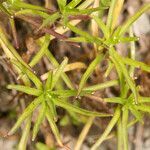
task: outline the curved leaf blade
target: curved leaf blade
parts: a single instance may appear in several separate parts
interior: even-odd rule
[[[97,65],[103,60],[104,56],[104,54],[99,54],[91,63],[84,74],[83,75],[80,82],[78,90],[78,95],[79,95],[83,88],[87,80],[94,70]]]
[[[33,111],[37,106],[41,103],[42,99],[43,96],[41,96],[37,98],[30,104],[29,104],[22,114],[19,118],[15,124],[9,132],[8,135],[10,135],[14,134],[17,129],[18,129],[21,124]]]
[[[71,105],[71,104],[64,101],[62,101],[58,99],[54,99],[54,101],[55,105],[56,105],[70,111],[77,112],[75,113],[81,114],[87,116],[91,116],[104,117],[108,117],[113,115],[110,114],[101,113],[85,110],[86,109],[82,109],[73,105]]]
[[[52,115],[51,111],[48,109],[47,108],[46,115],[47,119],[49,123],[54,135],[59,145],[62,147],[63,145],[61,141],[61,140],[60,136],[59,131],[55,122]]]
[[[21,85],[8,85],[7,88],[10,89],[14,89],[18,91],[23,92],[30,95],[38,96],[42,94],[42,91],[38,89],[33,88]]]
[[[44,118],[46,114],[46,109],[47,109],[45,101],[43,101],[42,104],[42,106],[37,119],[35,124],[33,128],[32,142],[33,141],[34,141],[36,137],[39,130],[41,124],[44,119]]]

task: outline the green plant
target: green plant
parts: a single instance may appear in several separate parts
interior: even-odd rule
[[[96,37],[89,34],[85,32],[70,24],[67,25],[72,31],[80,35],[82,37],[71,38],[70,40],[78,42],[86,42],[95,43],[99,49],[97,52],[97,56],[86,71],[81,80],[79,86],[78,92],[80,92],[87,80],[91,73],[97,65],[97,64],[101,62],[102,58],[106,57],[108,54],[109,62],[110,66],[109,66],[106,74],[108,75],[111,69],[115,67],[118,74],[121,92],[120,97],[108,98],[106,102],[115,103],[119,104],[116,110],[112,119],[106,129],[102,135],[92,147],[91,149],[93,150],[97,149],[100,145],[107,137],[115,125],[118,124],[118,149],[122,149],[128,150],[128,133],[127,129],[128,123],[128,117],[129,111],[135,116],[136,120],[132,121],[135,123],[137,121],[141,121],[142,117],[142,112],[150,112],[149,106],[141,104],[145,102],[145,98],[149,103],[150,98],[140,97],[139,94],[138,89],[135,84],[134,80],[132,78],[134,74],[134,69],[135,67],[143,69],[145,71],[150,72],[150,67],[140,62],[135,61],[134,59],[135,56],[130,56],[134,58],[130,58],[124,58],[118,54],[114,47],[115,45],[121,42],[130,42],[138,40],[138,38],[132,36],[128,37],[123,37],[124,33],[128,31],[129,28],[138,17],[144,12],[150,9],[150,4],[144,6],[133,16],[122,25],[118,27],[114,31],[115,22],[116,24],[114,17],[116,17],[119,9],[117,3],[121,3],[120,8],[123,3],[121,1],[113,0],[110,7],[108,16],[107,25],[105,25],[101,19],[94,15],[90,16],[95,20],[102,31],[104,36],[103,38]],[[131,48],[131,52],[134,53],[134,42]],[[133,93],[127,98],[130,89]],[[131,69],[128,71],[126,65],[129,65]],[[105,51],[102,49],[106,49]]]
[[[88,95],[92,95],[93,91],[100,90],[109,87],[119,85],[120,89],[120,93],[118,97],[104,98],[103,101],[107,103],[114,103],[114,114],[104,132],[91,149],[93,150],[98,149],[101,143],[109,137],[114,126],[117,126],[118,149],[128,150],[128,128],[138,121],[142,122],[143,112],[150,113],[150,108],[145,104],[150,102],[150,97],[142,97],[139,93],[139,86],[137,86],[134,80],[134,69],[139,68],[146,72],[150,72],[150,66],[135,60],[135,43],[139,38],[134,36],[132,32],[132,25],[142,14],[150,9],[150,4],[145,5],[131,17],[121,25],[117,26],[117,21],[125,0],[106,0],[108,1],[101,0],[99,4],[96,8],[89,7],[95,0],[87,0],[83,2],[80,0],[73,0],[69,3],[65,0],[57,0],[59,11],[48,13],[49,10],[40,6],[36,6],[31,4],[28,4],[20,0],[7,0],[0,4],[0,9],[10,18],[10,24],[14,34],[13,35],[17,44],[16,32],[14,20],[14,17],[19,18],[35,26],[37,32],[43,31],[45,35],[37,40],[37,43],[41,48],[29,63],[25,63],[7,38],[1,27],[0,30],[0,43],[5,53],[10,60],[25,85],[8,85],[8,89],[14,89],[36,97],[27,107],[14,126],[8,134],[9,135],[13,134],[18,129],[22,122],[26,119],[26,126],[21,139],[19,146],[20,149],[25,149],[30,129],[32,114],[37,107],[40,106],[39,116],[34,126],[32,139],[34,140],[38,132],[40,125],[46,116],[57,141],[60,146],[63,146],[56,123],[57,119],[57,115],[56,106],[62,107],[68,111],[68,113],[78,121],[76,113],[87,116],[91,116],[87,122],[83,131],[79,137],[80,141],[77,142],[76,150],[79,150],[84,139],[94,120],[94,116],[105,117],[111,116],[110,114],[106,114],[88,111],[67,102],[68,98],[73,96],[80,97]],[[68,60],[66,57],[60,65],[50,51],[48,47],[52,39],[58,38],[66,42],[74,44],[81,42],[92,44],[96,50],[96,55],[94,59],[86,70],[81,79],[77,91],[74,87],[65,72]],[[105,77],[108,77],[110,73],[114,68],[117,73],[118,79],[95,85],[88,87],[84,87],[88,79],[93,72],[103,60],[107,60],[108,63],[108,67],[105,73]],[[32,68],[40,61],[43,56],[46,56],[53,65],[54,69],[44,74],[48,80],[44,83],[33,73]],[[94,21],[103,35],[102,37],[88,33],[80,29],[76,25],[84,18]],[[130,43],[130,56],[121,56],[117,51],[115,46],[120,43]],[[69,30],[70,30],[80,36],[72,37],[67,37],[61,34]],[[69,89],[66,90],[60,82],[61,90],[57,90],[57,84],[61,79],[64,81]],[[106,23],[101,19],[104,11],[109,8],[109,11]],[[58,21],[61,26],[54,30],[50,27]],[[39,16],[42,20],[41,24],[34,21],[34,17]],[[136,118],[130,122],[129,117],[130,113]],[[76,63],[76,68],[81,68],[86,65],[80,64],[79,67]],[[80,20],[74,20],[70,21],[71,16]],[[36,88],[31,86],[33,81]]]
[[[45,115],[50,125],[58,143],[60,146],[64,146],[63,145],[60,138],[59,132],[55,123],[57,121],[57,117],[56,106],[58,106],[70,111],[71,111],[87,116],[92,116],[107,117],[112,115],[100,113],[88,111],[72,105],[68,103],[63,100],[60,100],[66,97],[76,96],[78,91],[74,90],[56,90],[55,92],[54,88],[60,77],[64,69],[67,64],[68,60],[66,57],[63,62],[61,64],[55,71],[56,72],[49,72],[48,78],[45,84],[43,85],[41,81],[36,77],[33,72],[21,64],[13,60],[12,59],[13,64],[17,66],[23,73],[27,75],[30,80],[35,84],[36,88],[32,88],[28,86],[18,85],[8,85],[8,89],[14,89],[25,93],[31,95],[38,97],[34,99],[31,104],[29,104],[17,121],[11,130],[8,134],[8,135],[12,135],[18,128],[25,119],[32,114],[35,109],[40,105],[39,117],[38,117],[34,127],[33,129],[33,133],[32,140],[34,140],[36,136],[39,129],[40,125],[45,117]],[[82,96],[86,94],[90,94],[92,91],[85,90],[81,92],[80,96]],[[31,125],[31,118],[30,120],[27,124],[28,127],[30,123]]]

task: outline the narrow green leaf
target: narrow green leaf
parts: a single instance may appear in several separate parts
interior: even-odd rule
[[[119,39],[119,43],[126,43],[134,41],[134,42],[139,40],[139,37],[133,37],[135,36],[131,37],[120,37]]]
[[[57,0],[58,5],[61,12],[63,11],[67,3],[67,0]]]
[[[114,65],[109,59],[108,63],[108,67],[104,75],[106,78],[108,77],[114,66]]]
[[[34,66],[38,63],[45,53],[45,52],[49,45],[50,41],[50,35],[46,35],[45,38],[45,39],[41,48],[38,52],[33,58],[31,62],[30,61],[29,66],[33,67]]]
[[[120,43],[126,43],[134,41],[138,41],[140,39],[137,37],[118,37],[118,39],[115,35],[115,37],[108,39],[105,43],[105,44],[110,45],[114,45]]]
[[[60,15],[59,12],[57,12],[49,16],[44,20],[42,24],[39,28],[38,30],[39,30],[48,25],[49,26],[51,26],[59,17],[60,19]]]
[[[129,128],[133,126],[134,124],[138,122],[138,119],[133,119],[135,120],[130,121],[127,126]]]
[[[35,84],[37,88],[42,90],[42,83],[38,78],[31,70],[32,69],[29,69],[25,66],[21,64],[15,60],[11,60],[11,62],[19,68],[22,72],[28,76],[31,81]]]
[[[110,6],[110,4],[111,0],[102,0],[100,1],[101,5],[106,6]]]
[[[102,7],[108,7],[109,9],[111,0],[100,0],[99,2],[99,6]],[[98,13],[98,14],[101,19],[104,15],[105,11],[104,10],[100,10]],[[96,2],[95,1],[95,3],[96,3]]]
[[[139,97],[139,102],[142,103],[150,103],[150,97]]]
[[[128,85],[132,91],[134,95],[135,99],[135,103],[138,103],[138,96],[135,83],[134,82],[131,77],[130,77],[126,67],[123,61],[121,56],[115,51],[113,47],[111,48],[110,49],[111,52],[112,50],[111,55],[113,55],[114,58],[120,67],[123,74],[128,84]]]
[[[60,97],[68,97],[75,96],[79,93],[78,92],[77,90],[56,90],[58,91],[53,91],[49,92],[52,94],[57,95]],[[87,94],[90,94],[94,91],[90,90],[82,90],[79,96],[83,96]]]
[[[43,99],[42,100],[43,95],[37,98],[29,104],[22,114],[17,121],[13,127],[9,132],[8,135],[10,135],[14,134],[17,129],[18,129],[21,124],[34,110],[41,102]]]
[[[95,20],[99,27],[102,31],[104,35],[105,38],[108,39],[110,34],[109,30],[101,19],[95,15],[94,15],[91,17]]]
[[[106,81],[106,82],[95,85],[83,88],[83,90],[95,91],[104,89],[110,87],[115,86],[119,84],[118,80],[113,80],[109,81]]]
[[[33,129],[32,141],[34,141],[36,137],[39,130],[41,124],[44,119],[44,118],[46,114],[46,109],[47,109],[45,101],[43,101],[40,109],[39,114],[36,121],[34,126]]]
[[[98,38],[94,36],[92,36],[88,33],[84,31],[83,31],[78,28],[74,26],[69,23],[68,22],[67,26],[69,29],[78,34],[86,39],[91,43],[96,43],[98,45],[102,45],[107,48],[107,45],[104,44],[102,39]]]
[[[135,106],[135,107],[137,110],[150,113],[150,106],[146,105],[138,105],[140,106]]]
[[[150,4],[148,4],[150,3],[146,4],[139,10],[131,17],[122,25],[121,24],[121,28],[118,34],[118,36],[122,36],[129,28],[141,15],[150,9]]]
[[[78,90],[78,95],[79,95],[83,88],[87,80],[94,70],[97,65],[103,60],[104,56],[104,54],[99,54],[91,63],[84,74],[83,75],[80,82]]]
[[[54,121],[56,122],[58,119],[56,108],[56,107],[53,101],[51,96],[49,94],[48,99],[47,101],[46,101],[48,105],[48,107],[51,111],[51,115],[52,115]]]
[[[119,66],[117,60],[113,57],[113,53],[110,51],[109,50],[110,54],[110,58],[115,66],[116,70],[118,74],[120,84],[121,88],[121,92],[124,84],[125,84],[124,81],[123,73],[122,73],[120,65]]]
[[[15,11],[15,16],[24,15],[28,15],[26,14],[32,15],[39,16],[45,19],[50,16],[50,15],[42,11],[35,10],[27,9],[24,9],[20,10],[16,12]]]
[[[59,79],[64,69],[68,62],[68,59],[67,56],[57,69],[53,76],[52,80],[52,84],[51,88],[53,89],[55,85]]]
[[[54,66],[54,67],[58,67],[59,65],[59,64],[55,58],[49,50],[47,48],[46,53],[46,55],[51,62]],[[67,75],[63,72],[62,72],[61,76],[64,81],[68,87],[70,89],[74,89],[74,88],[71,81],[70,80]]]
[[[117,0],[111,0],[110,6],[108,14],[107,22],[107,26],[110,30],[112,25],[113,19],[114,12],[113,14],[115,7],[115,5]]]
[[[73,0],[66,6],[71,9],[77,6],[82,0]]]
[[[82,109],[71,104],[64,101],[58,99],[54,99],[54,101],[55,105],[56,105],[70,111],[71,111],[87,116],[94,116],[103,117],[107,117],[111,116],[111,114],[107,114],[101,113],[90,111],[83,109]]]
[[[0,10],[6,14],[10,17],[11,17],[11,14],[8,9],[3,6],[4,5],[0,3]]]
[[[126,85],[123,72],[122,73],[122,68],[121,67],[118,63],[118,61],[114,58],[110,56],[110,58],[114,64],[119,78],[120,85],[121,97],[125,98],[126,97],[125,95],[126,91],[125,93],[126,89]]]
[[[91,5],[94,1],[95,0],[86,0],[84,1],[82,2],[84,3],[80,3],[82,4],[77,7],[80,9],[84,9]]]
[[[117,23],[118,19],[119,16],[124,2],[124,0],[111,0],[111,2],[108,15],[107,22],[107,26],[109,29],[111,33],[112,33]]]
[[[127,58],[122,58],[125,64],[136,67],[136,68],[140,68],[145,71],[150,72],[150,66],[142,62],[137,61],[126,57]]]
[[[107,137],[117,122],[120,116],[121,110],[120,112],[120,107],[116,107],[118,108],[116,109],[112,119],[111,120],[107,126],[107,127],[104,132],[101,136],[92,147],[91,150],[97,150],[100,145]]]
[[[112,98],[104,98],[104,101],[108,103],[114,103],[123,104],[121,105],[125,104],[125,103],[127,100],[120,97],[114,97]]]
[[[129,107],[129,108],[131,112],[135,117],[136,119],[142,123],[143,123],[142,119],[143,117],[141,113],[132,105],[132,106]]]
[[[51,110],[47,109],[46,114],[47,119],[49,123],[53,133],[59,145],[62,147],[63,145],[61,141],[61,140],[58,128],[57,129],[57,125],[56,125],[52,115]]]
[[[73,8],[75,9],[70,9],[66,8],[65,11],[65,13],[64,14],[68,16],[69,15],[74,15],[72,16],[78,15],[82,15],[87,14],[87,15],[100,10],[106,9],[107,8],[98,7],[96,8],[82,9],[84,10]]]
[[[45,88],[46,90],[50,90],[52,85],[53,72],[51,71],[49,72],[48,73],[48,79],[47,77]]]
[[[30,95],[38,96],[42,94],[42,91],[38,89],[32,88],[26,86],[18,85],[8,85],[7,88],[10,89],[14,89],[18,91],[23,92]]]
[[[27,3],[20,1],[16,1],[12,3],[12,6],[19,9],[29,9],[36,10],[45,11],[47,10],[43,7],[38,6]]]

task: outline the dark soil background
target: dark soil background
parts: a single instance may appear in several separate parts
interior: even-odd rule
[[[7,60],[1,48],[0,49],[0,137],[4,136],[8,132],[15,122],[17,117],[22,111],[25,107],[32,99],[32,97],[12,91],[6,89],[6,85],[12,83],[17,83],[21,84],[21,81],[17,80],[17,76],[11,67],[9,60]],[[80,47],[76,47],[58,39],[53,39],[49,47],[49,48],[56,58],[60,63],[66,55],[69,59],[69,63],[78,61],[83,62],[87,65],[93,60],[93,47],[88,44],[80,44]],[[140,38],[139,42],[136,43],[136,59],[150,65],[150,13],[142,15],[138,21],[133,25],[134,34]],[[32,57],[39,49],[38,45],[36,45],[35,40],[39,35],[34,35],[34,27],[23,21],[17,18],[16,21],[17,32],[19,39],[19,47],[18,52],[23,58],[27,63]],[[144,125],[138,123],[133,127],[129,129],[129,138],[130,142],[131,150],[150,150],[150,116],[146,115],[144,121]],[[83,124],[75,125],[70,122],[66,127],[59,126],[60,131],[63,137],[63,141],[67,143],[71,148],[73,150],[74,145],[82,129]],[[109,120],[105,119],[96,119],[83,145],[82,150],[88,150],[90,146],[104,130]],[[145,3],[150,2],[149,0],[126,0],[123,8],[122,15],[120,13],[119,24],[123,22],[127,17],[132,15]],[[39,132],[38,137],[34,143],[29,140],[28,147],[29,150],[35,150],[34,146],[37,141],[45,143],[50,147],[54,141],[55,142],[52,134],[48,125],[45,123],[41,127],[41,131]],[[91,98],[85,98],[79,100],[82,107],[91,110],[110,112],[112,111],[113,106],[101,103],[98,102]],[[150,74],[143,72],[139,70],[136,70],[136,80],[137,84],[141,85],[141,94],[144,96],[150,96]],[[14,147],[20,138],[21,132],[21,128],[16,134],[10,137],[6,138],[0,138],[0,150],[11,150],[15,149]],[[98,83],[105,82],[106,80],[103,76],[104,72],[108,63],[104,62],[101,66],[91,77],[88,81],[87,85],[92,85]],[[43,58],[34,68],[39,76],[46,72],[51,66],[48,62],[47,58]],[[14,43],[14,39],[12,37],[10,26],[8,23],[8,18],[4,14],[0,12],[0,22],[6,31],[11,42]],[[69,77],[75,86],[77,86],[84,71],[84,69],[79,69],[77,70],[68,72]],[[107,97],[111,95],[118,95],[118,88],[110,88],[105,90],[96,92],[96,96],[103,97]],[[46,1],[50,1],[51,6],[46,6],[56,11],[57,8],[55,0],[26,0],[27,2],[35,4],[44,6]],[[112,138],[102,144],[102,150],[116,150],[116,139]],[[124,44],[118,44],[117,47],[118,51],[124,54],[126,53],[128,45]],[[86,21],[79,24],[80,28],[85,29],[90,32],[90,21]],[[114,72],[112,72],[108,79],[112,79],[116,76]],[[60,117],[66,113],[62,110],[58,110]],[[65,34],[68,36],[74,36],[70,31]],[[36,112],[34,115],[37,116]]]

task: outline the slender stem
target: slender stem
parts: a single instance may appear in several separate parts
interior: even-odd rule
[[[123,146],[122,137],[123,139],[122,134],[122,125],[121,118],[119,118],[117,126],[117,137],[118,141],[117,139],[118,145],[117,143],[118,149],[118,150],[122,150]]]
[[[125,108],[123,111],[122,118],[122,128],[123,140],[124,150],[128,150],[128,109]]]
[[[87,122],[84,127],[80,134],[76,144],[74,150],[80,150],[81,148],[81,146],[85,139],[88,133],[88,132],[92,125],[95,117],[90,117],[87,121]]]

